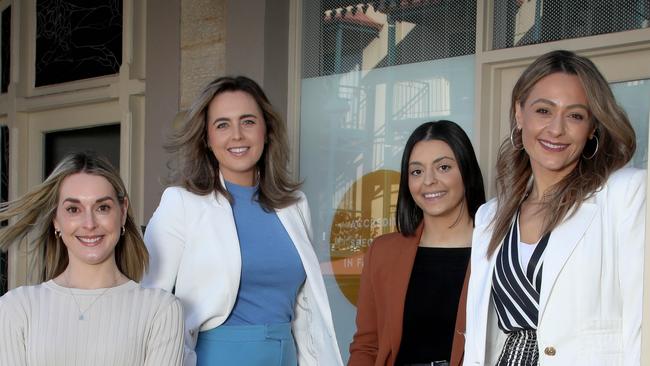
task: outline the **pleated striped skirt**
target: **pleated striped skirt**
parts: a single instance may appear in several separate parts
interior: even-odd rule
[[[496,366],[537,366],[539,363],[539,355],[536,332],[535,330],[521,330],[509,333],[501,354],[497,362]]]

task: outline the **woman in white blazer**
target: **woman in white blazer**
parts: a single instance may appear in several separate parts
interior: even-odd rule
[[[476,215],[467,306],[467,321],[464,365],[626,365],[640,365],[640,334],[642,306],[643,250],[645,239],[645,209],[646,171],[622,167],[629,162],[635,150],[635,134],[625,114],[616,103],[607,82],[590,60],[567,51],[554,51],[538,57],[523,73],[513,89],[510,116],[512,131],[510,138],[501,147],[497,163],[497,197],[480,208]]]
[[[291,180],[286,169],[288,156],[285,127],[259,86],[251,79],[240,76],[217,78],[206,87],[189,112],[184,126],[175,134],[167,147],[176,157],[174,173],[175,186],[166,189],[159,205],[146,229],[145,240],[151,256],[150,268],[143,281],[146,285],[174,291],[184,305],[186,328],[186,365],[266,365],[271,366],[342,365],[319,262],[311,245],[311,227],[309,209],[305,196],[297,189],[299,184]]]

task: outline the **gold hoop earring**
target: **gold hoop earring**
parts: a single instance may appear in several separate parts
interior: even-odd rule
[[[582,157],[587,160],[589,160],[593,158],[596,154],[598,152],[599,146],[599,141],[598,136],[594,135],[592,139],[592,140],[595,139],[596,141],[596,146],[592,154],[589,156],[588,157],[584,155],[584,149],[583,152]]]
[[[54,233],[56,238],[60,238],[61,236],[61,231],[59,229],[55,228]]]
[[[514,126],[511,131],[510,137],[510,141],[512,146],[516,151],[520,151],[524,149],[523,142],[523,140],[521,146],[519,147],[516,146],[514,140],[514,136],[515,130],[517,130],[517,128],[518,127]],[[521,130],[522,129],[518,129],[520,132]]]
[[[125,228],[124,224],[121,228],[121,236],[124,236],[125,234]]]

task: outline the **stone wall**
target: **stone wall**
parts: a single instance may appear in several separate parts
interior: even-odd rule
[[[216,77],[225,74],[226,32],[226,0],[181,0],[181,30],[180,47],[181,51],[180,74],[180,110],[186,110],[191,106],[192,102],[205,85]]]

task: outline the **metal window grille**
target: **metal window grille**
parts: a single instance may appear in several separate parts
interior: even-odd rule
[[[500,49],[596,35],[646,28],[650,25],[650,0],[580,0],[576,1],[556,0],[494,0],[493,28],[493,49]]]
[[[466,55],[475,53],[476,15],[476,0],[386,0],[365,2],[338,0],[304,0],[303,5],[303,78],[345,73],[356,70],[365,70]]]

